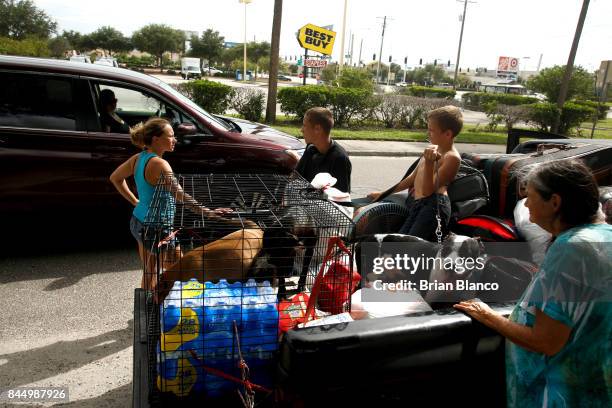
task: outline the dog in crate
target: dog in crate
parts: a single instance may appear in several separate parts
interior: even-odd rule
[[[158,301],[162,301],[166,297],[175,281],[187,281],[194,278],[201,282],[208,281],[215,281],[223,278],[231,281],[244,279],[263,247],[264,231],[253,221],[244,219],[240,220],[225,219],[217,217],[217,231],[221,230],[227,232],[232,229],[241,228],[228,233],[209,243],[197,247],[181,255],[178,261],[161,271],[157,287],[158,295]]]
[[[274,286],[278,286],[278,299],[286,298],[289,293],[286,281],[292,277],[299,277],[294,291],[303,291],[309,266],[313,256],[313,251],[318,239],[317,231],[314,219],[299,208],[284,208],[280,217],[264,230],[262,242],[262,249],[254,261],[247,276],[260,280],[271,280]]]

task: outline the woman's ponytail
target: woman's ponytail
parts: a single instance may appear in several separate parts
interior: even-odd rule
[[[144,137],[145,128],[144,124],[141,122],[134,126],[135,127],[130,128],[130,132],[131,140],[132,144],[140,148],[145,148]]]
[[[134,145],[140,148],[144,148],[150,146],[154,136],[160,136],[163,134],[165,126],[171,124],[165,119],[157,117],[153,117],[148,120],[144,124],[141,122],[130,129],[131,140]]]

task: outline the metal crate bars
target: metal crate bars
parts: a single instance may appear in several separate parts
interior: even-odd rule
[[[276,353],[278,349],[279,327],[292,327],[281,319],[293,320],[306,311],[299,307],[279,316],[279,301],[299,292],[307,299],[318,274],[322,271],[316,304],[318,316],[349,311],[351,282],[343,273],[353,273],[351,257],[335,250],[325,257],[331,237],[348,236],[353,228],[352,221],[298,175],[250,174],[166,175],[160,178],[145,222],[144,243],[150,256],[145,264],[145,277],[157,303],[151,305],[149,324],[149,371],[152,388],[175,397],[190,398],[197,396],[219,397],[243,388],[244,366],[240,365],[241,356],[248,366],[253,387],[268,391],[273,387]]]

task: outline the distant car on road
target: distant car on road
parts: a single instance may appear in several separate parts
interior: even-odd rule
[[[289,77],[284,75],[280,75],[280,74],[277,76],[277,80],[280,81],[291,81],[293,80]]]
[[[115,67],[119,67],[118,63],[116,59],[111,57],[103,57],[95,60],[94,64],[98,65],[102,65]]]
[[[71,62],[90,63],[91,63],[91,60],[89,56],[77,55],[75,56],[71,56],[70,59]]]
[[[408,83],[406,82],[402,82],[404,81],[396,83],[396,86],[401,87],[407,87],[408,85]]]
[[[209,75],[214,76],[214,75],[223,73],[223,71],[213,67],[204,67],[203,69],[203,73]]]

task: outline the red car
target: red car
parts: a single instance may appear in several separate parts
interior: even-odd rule
[[[257,123],[212,115],[159,79],[125,69],[91,64],[75,64],[68,61],[6,56],[0,56],[0,211],[63,208],[89,209],[126,205],[109,181],[108,176],[117,166],[137,151],[126,134],[104,132],[100,119],[99,94],[102,89],[111,89],[118,100],[116,113],[130,126],[154,116],[165,117],[171,122],[178,140],[176,150],[166,156],[176,173],[195,173],[224,172],[231,173],[290,172],[296,165],[295,153],[300,156],[305,146],[296,138]]]

